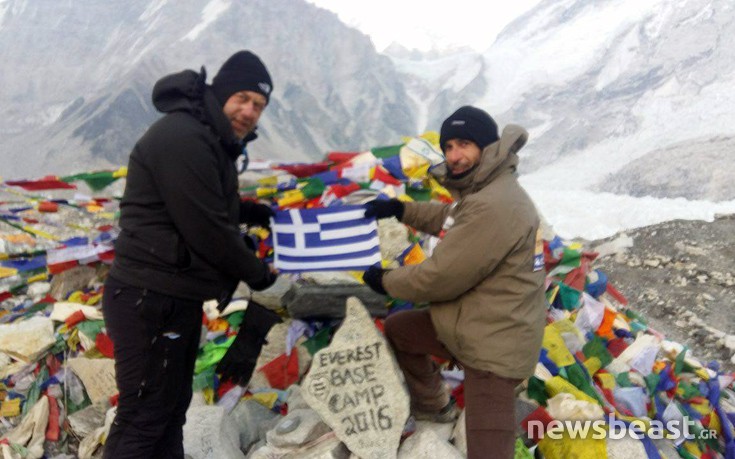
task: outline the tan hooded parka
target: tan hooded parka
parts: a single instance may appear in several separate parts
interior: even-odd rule
[[[543,246],[540,238],[538,214],[532,201],[520,185],[514,172],[518,163],[517,151],[525,145],[528,135],[523,128],[509,124],[503,131],[501,138],[484,149],[477,167],[469,175],[459,179],[448,178],[443,182],[456,199],[454,204],[406,202],[402,222],[426,233],[437,235],[444,229],[446,233],[429,258],[421,264],[403,267],[384,273],[383,286],[391,296],[416,303],[429,302],[431,317],[439,339],[453,356],[465,365],[509,378],[522,379],[532,374],[540,352],[547,307],[544,292]]]

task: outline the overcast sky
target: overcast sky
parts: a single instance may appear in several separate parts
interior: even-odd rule
[[[370,36],[378,51],[382,51],[394,41],[410,49],[415,48],[426,51],[434,48],[443,49],[464,45],[479,51],[483,51],[490,47],[498,33],[511,21],[540,2],[540,0],[487,1],[469,0],[336,0],[306,0],[316,5],[335,12],[343,22],[360,30]]]

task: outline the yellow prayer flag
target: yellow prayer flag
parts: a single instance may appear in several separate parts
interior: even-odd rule
[[[14,398],[16,399],[4,400],[0,408],[0,416],[5,417],[14,417],[20,415],[21,411],[21,407],[20,406],[21,402],[21,398]]]
[[[576,361],[568,349],[560,333],[551,323],[545,327],[542,346],[548,351],[548,356],[558,367],[565,367],[574,364]]]
[[[12,268],[8,268],[0,266],[0,278],[4,278],[12,276],[17,274],[17,269]],[[5,254],[0,254],[0,255],[4,255]],[[0,257],[1,260],[3,258],[1,257]]]
[[[278,394],[275,392],[259,392],[254,394],[253,394],[252,398],[259,403],[270,409],[272,409],[278,399]]]

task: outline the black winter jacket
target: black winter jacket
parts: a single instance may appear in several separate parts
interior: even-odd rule
[[[178,297],[199,300],[222,299],[232,292],[240,280],[250,284],[262,282],[268,274],[266,266],[247,248],[238,230],[239,212],[238,177],[234,161],[241,152],[244,145],[237,140],[219,102],[206,84],[206,75],[203,68],[200,73],[189,70],[167,76],[157,82],[153,91],[153,105],[166,115],[154,123],[140,139],[130,154],[126,188],[121,202],[120,235],[115,244],[116,257],[109,275],[132,285]]]

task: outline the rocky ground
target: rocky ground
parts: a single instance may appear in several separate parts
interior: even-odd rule
[[[649,325],[673,340],[688,346],[695,357],[702,361],[718,360],[725,370],[735,370],[735,215],[718,217],[714,222],[677,220],[637,229],[588,245],[602,253],[594,265],[607,274],[610,280],[628,299],[632,307],[641,312],[649,321]]]

